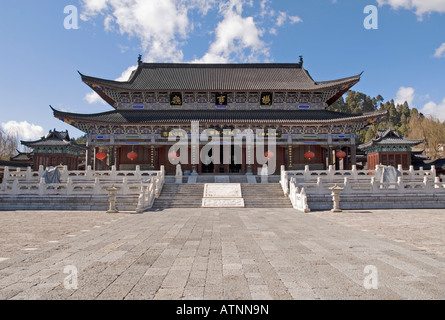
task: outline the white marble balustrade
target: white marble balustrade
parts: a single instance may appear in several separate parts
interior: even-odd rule
[[[163,166],[160,171],[140,171],[138,167],[133,171],[117,171],[114,166],[111,171],[94,171],[89,167],[84,171],[70,171],[65,167],[60,168],[60,179],[59,183],[53,183],[49,184],[45,183],[44,172],[42,166],[38,171],[34,172],[29,168],[22,170],[11,171],[6,167],[4,173],[4,178],[0,186],[0,194],[13,196],[24,195],[37,195],[41,196],[50,195],[62,195],[66,196],[85,195],[105,195],[108,193],[107,189],[113,186],[119,189],[118,195],[140,195],[144,193],[153,193],[155,197],[158,197],[165,182],[165,171]]]
[[[329,195],[333,186],[337,185],[343,188],[342,194],[347,195],[368,195],[369,197],[396,194],[416,195],[416,196],[436,194],[445,195],[445,185],[437,176],[434,165],[431,170],[414,170],[412,165],[409,170],[403,170],[399,165],[398,170],[399,175],[396,182],[381,182],[383,166],[377,166],[375,170],[357,170],[354,165],[352,170],[334,170],[332,166],[327,170],[323,170],[310,171],[307,165],[305,170],[297,171],[286,171],[282,165],[281,170],[281,177],[280,181],[284,194],[290,198],[292,203],[296,209],[303,211],[307,210],[307,195]]]

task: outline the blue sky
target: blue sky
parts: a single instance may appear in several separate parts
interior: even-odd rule
[[[76,113],[93,113],[113,110],[111,106],[102,103],[80,79],[77,70],[87,75],[109,79],[125,79],[141,53],[145,62],[297,62],[300,55],[304,56],[304,66],[315,80],[323,81],[352,76],[364,71],[361,81],[353,89],[374,96],[381,94],[385,100],[408,101],[411,106],[445,121],[445,0],[323,0],[309,1],[287,0],[76,0],[0,0],[0,37],[2,44],[0,51],[0,124],[4,131],[15,130],[26,140],[38,138],[52,129],[69,130],[71,137],[81,136],[82,132],[54,118],[49,107]],[[369,5],[377,7],[378,29],[366,29],[364,8]],[[63,13],[67,5],[75,6],[78,14],[78,29],[66,29],[64,23],[75,12]]]

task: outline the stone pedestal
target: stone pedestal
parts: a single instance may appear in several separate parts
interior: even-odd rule
[[[332,190],[331,191],[331,195],[333,200],[333,210],[332,208],[331,212],[342,212],[342,210],[340,208],[340,193],[344,189],[336,185],[333,187],[328,189]]]
[[[118,189],[115,187],[110,187],[112,188],[107,188],[108,193],[108,197],[110,204],[109,211],[108,209],[107,213],[116,213],[120,212],[116,209],[116,205],[117,193]]]

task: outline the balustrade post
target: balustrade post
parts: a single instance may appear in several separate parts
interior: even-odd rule
[[[145,205],[145,198],[144,194],[145,192],[143,184],[140,189],[140,193],[138,199],[138,203],[136,209],[136,213],[142,213],[144,211]]]
[[[99,178],[95,178],[94,189],[93,193],[95,194],[93,195],[99,195],[101,193],[100,186],[100,180]]]
[[[335,170],[336,172],[334,165],[329,165],[328,174],[328,176],[329,182],[333,182],[335,174]]]
[[[69,171],[67,166],[66,165],[62,167],[60,174],[60,181],[67,181],[67,180],[69,176]]]
[[[18,195],[18,191],[19,187],[18,189],[19,183],[18,178],[15,178],[13,182],[11,191],[13,195]]]
[[[72,178],[67,178],[66,189],[67,195],[71,195],[73,191]]]
[[[357,167],[356,165],[352,165],[351,175],[351,179],[356,180],[358,180],[358,176]]]
[[[372,193],[376,193],[377,192],[379,188],[378,187],[378,182],[377,184],[376,179],[375,177],[371,177],[371,182],[370,180],[371,187],[371,191]]]
[[[405,188],[405,184],[402,177],[400,175],[397,179],[397,189],[399,192],[403,192],[404,188]]]
[[[117,174],[116,165],[113,165],[111,168],[111,173],[110,175],[111,179],[115,179],[117,178]]]
[[[343,192],[348,194],[351,193],[351,187],[348,177],[345,177],[344,180],[344,190]]]
[[[7,166],[6,165],[4,169],[3,182],[5,182],[8,178],[9,180],[10,176],[9,167]]]
[[[39,181],[44,175],[45,171],[43,165],[41,165],[40,164],[39,169],[38,173],[39,171],[38,177]]]
[[[31,181],[32,179],[32,172],[31,167],[28,166],[26,170],[26,181]]]
[[[409,178],[410,180],[414,180],[415,178],[415,174],[413,165],[410,165],[409,168]]]
[[[304,174],[304,181],[306,182],[310,180],[311,176],[310,172],[309,165],[305,165]]]
[[[431,187],[427,176],[424,176],[423,180],[424,190],[426,191],[430,191]]]
[[[435,178],[437,174],[436,171],[435,165],[432,165],[431,168],[431,175],[434,179]]]
[[[299,195],[301,203],[301,208],[304,213],[309,213],[310,211],[307,200],[306,191],[304,187],[303,187],[301,191],[301,193],[299,193]]]
[[[45,188],[46,184],[45,182],[45,178],[41,177],[43,178],[40,178],[39,187],[39,195],[42,196],[45,194]]]
[[[125,177],[123,179],[122,185],[121,194],[126,195],[127,195],[128,192],[127,187],[128,179],[129,178]]]
[[[136,178],[140,180],[141,178],[140,165],[136,165],[135,176]]]
[[[317,180],[317,191],[316,189],[317,194],[323,194],[324,190],[324,185],[321,177],[318,177]]]
[[[87,180],[91,180],[93,177],[93,171],[91,165],[88,165],[86,169],[86,173],[85,176]]]
[[[435,177],[434,180],[434,188],[436,189],[441,188],[440,182],[440,178],[439,177]]]
[[[157,199],[160,195],[160,187],[159,185],[160,179],[156,178],[154,178],[155,182],[154,185],[155,183],[155,196]]]

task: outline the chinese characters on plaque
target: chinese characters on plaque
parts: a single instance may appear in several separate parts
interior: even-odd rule
[[[182,93],[174,93],[174,92],[170,94],[170,105],[175,106],[182,106],[183,102],[182,97]]]
[[[271,93],[263,93],[265,92],[261,93],[261,100],[260,102],[262,106],[271,106],[273,101],[273,94]]]
[[[224,105],[224,106],[228,104],[228,95],[224,93],[222,94],[217,93],[216,95],[215,93],[215,101],[216,105]]]

